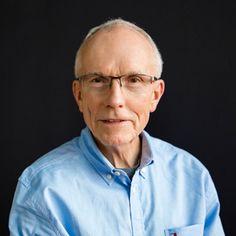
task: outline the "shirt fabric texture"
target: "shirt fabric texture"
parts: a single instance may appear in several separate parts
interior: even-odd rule
[[[187,152],[159,139],[151,137],[147,132],[143,131],[141,135],[142,139],[142,152],[140,165],[136,170],[131,181],[126,172],[120,169],[116,169],[112,165],[98,149],[87,126],[79,136],[51,151],[39,159],[26,169],[19,178],[10,214],[9,223],[10,234],[14,236],[25,235],[92,236],[213,236],[223,236],[224,234],[219,214],[219,202],[213,182],[207,170],[197,159]]]

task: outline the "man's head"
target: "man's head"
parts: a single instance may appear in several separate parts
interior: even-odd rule
[[[149,34],[141,28],[133,23],[126,21],[122,19],[113,19],[115,20],[110,20],[102,24],[91,29],[86,36],[78,51],[77,51],[75,63],[75,77],[77,78],[80,74],[81,62],[80,58],[81,58],[82,51],[87,42],[92,37],[99,31],[106,30],[108,31],[117,27],[126,27],[138,32],[144,36],[150,44],[152,48],[153,54],[153,62],[156,68],[156,73],[155,75],[159,78],[161,75],[163,67],[163,61],[160,53],[155,43]]]
[[[162,60],[159,52],[155,44],[147,33],[135,25],[119,19],[110,21],[91,30],[78,51],[76,59],[75,70],[75,76],[80,79],[73,82],[73,93],[80,110],[83,114],[85,121],[98,143],[103,146],[110,145],[124,145],[135,141],[148,122],[150,112],[154,111],[164,91],[164,84],[163,80],[155,80],[154,77],[159,78],[162,70]],[[125,76],[121,79],[122,83],[116,79],[110,80],[107,87],[106,82],[102,76],[115,76],[132,75],[131,77]],[[148,76],[133,77],[133,74],[143,74]]]

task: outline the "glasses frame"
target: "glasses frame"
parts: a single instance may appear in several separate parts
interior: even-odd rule
[[[75,80],[81,81],[88,76],[100,76],[111,80],[110,81],[109,87],[113,86],[112,85],[112,81],[115,80],[117,80],[118,78],[119,82],[121,88],[122,86],[122,80],[121,82],[122,77],[129,76],[145,76],[150,78],[150,83],[152,83],[158,80],[160,80],[160,78],[158,78],[155,76],[148,75],[140,73],[122,74],[124,75],[117,76],[113,76],[105,75],[98,73],[90,73],[86,74],[76,77]]]

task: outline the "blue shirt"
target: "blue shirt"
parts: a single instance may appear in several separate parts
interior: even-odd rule
[[[223,236],[224,234],[219,215],[219,202],[213,182],[206,168],[195,158],[185,151],[163,141],[152,137],[146,132],[142,131],[142,153],[140,165],[131,181],[125,171],[114,168],[98,149],[88,128],[81,131],[81,135],[53,150],[39,159],[25,170],[19,179],[16,190],[10,214],[9,225],[11,235],[23,235],[98,236],[203,236]]]

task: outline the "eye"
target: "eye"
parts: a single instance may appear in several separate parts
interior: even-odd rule
[[[102,76],[92,75],[94,76],[91,76],[88,80],[89,83],[96,84],[101,84],[109,82],[108,81],[108,79]]]
[[[142,77],[138,75],[129,75],[127,78],[127,82],[130,83],[142,83],[143,81]]]

